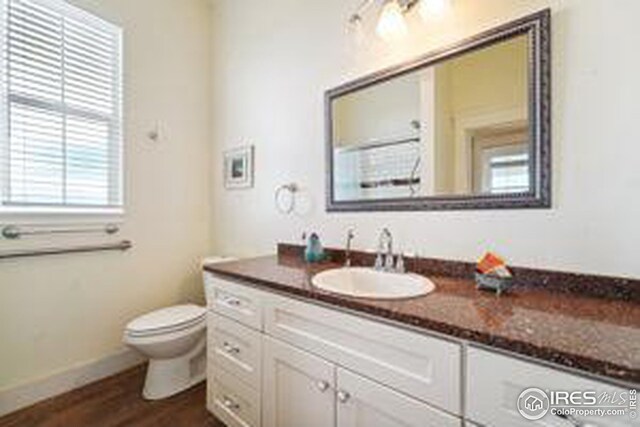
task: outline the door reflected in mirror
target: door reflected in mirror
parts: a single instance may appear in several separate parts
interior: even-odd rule
[[[336,201],[415,198],[434,196],[521,193],[530,192],[529,63],[528,35],[522,35],[336,98],[333,102],[334,180]]]

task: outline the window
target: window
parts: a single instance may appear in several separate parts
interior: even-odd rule
[[[512,124],[504,124],[500,126],[493,126],[476,130],[472,136],[473,164],[473,172],[472,170],[474,192],[480,194],[504,194],[525,193],[531,191],[530,180],[530,157],[529,153],[530,147],[528,140],[529,129],[526,125]]]
[[[123,203],[121,77],[121,30],[113,25],[76,8],[61,0],[0,0],[0,139],[0,212],[100,212],[121,212]]]
[[[485,150],[487,186],[486,191],[493,194],[504,194],[525,192],[529,191],[529,156],[526,150],[528,147],[524,145],[518,146],[504,147]]]

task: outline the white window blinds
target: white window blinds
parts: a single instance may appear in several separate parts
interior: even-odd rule
[[[122,202],[121,30],[113,25],[76,8],[61,0],[0,0],[1,25],[0,86],[1,90],[0,115],[1,131],[0,193],[3,210],[76,210],[121,211]]]

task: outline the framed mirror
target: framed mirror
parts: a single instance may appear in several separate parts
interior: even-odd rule
[[[326,92],[327,211],[434,210],[545,208],[551,207],[550,38],[550,10],[540,12],[481,34],[448,48],[407,63],[375,73]]]

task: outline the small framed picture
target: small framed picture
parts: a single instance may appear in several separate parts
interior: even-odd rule
[[[236,149],[226,151],[224,155],[224,178],[225,188],[230,189],[234,189],[249,188],[253,187],[254,150],[254,146],[247,146]]]

